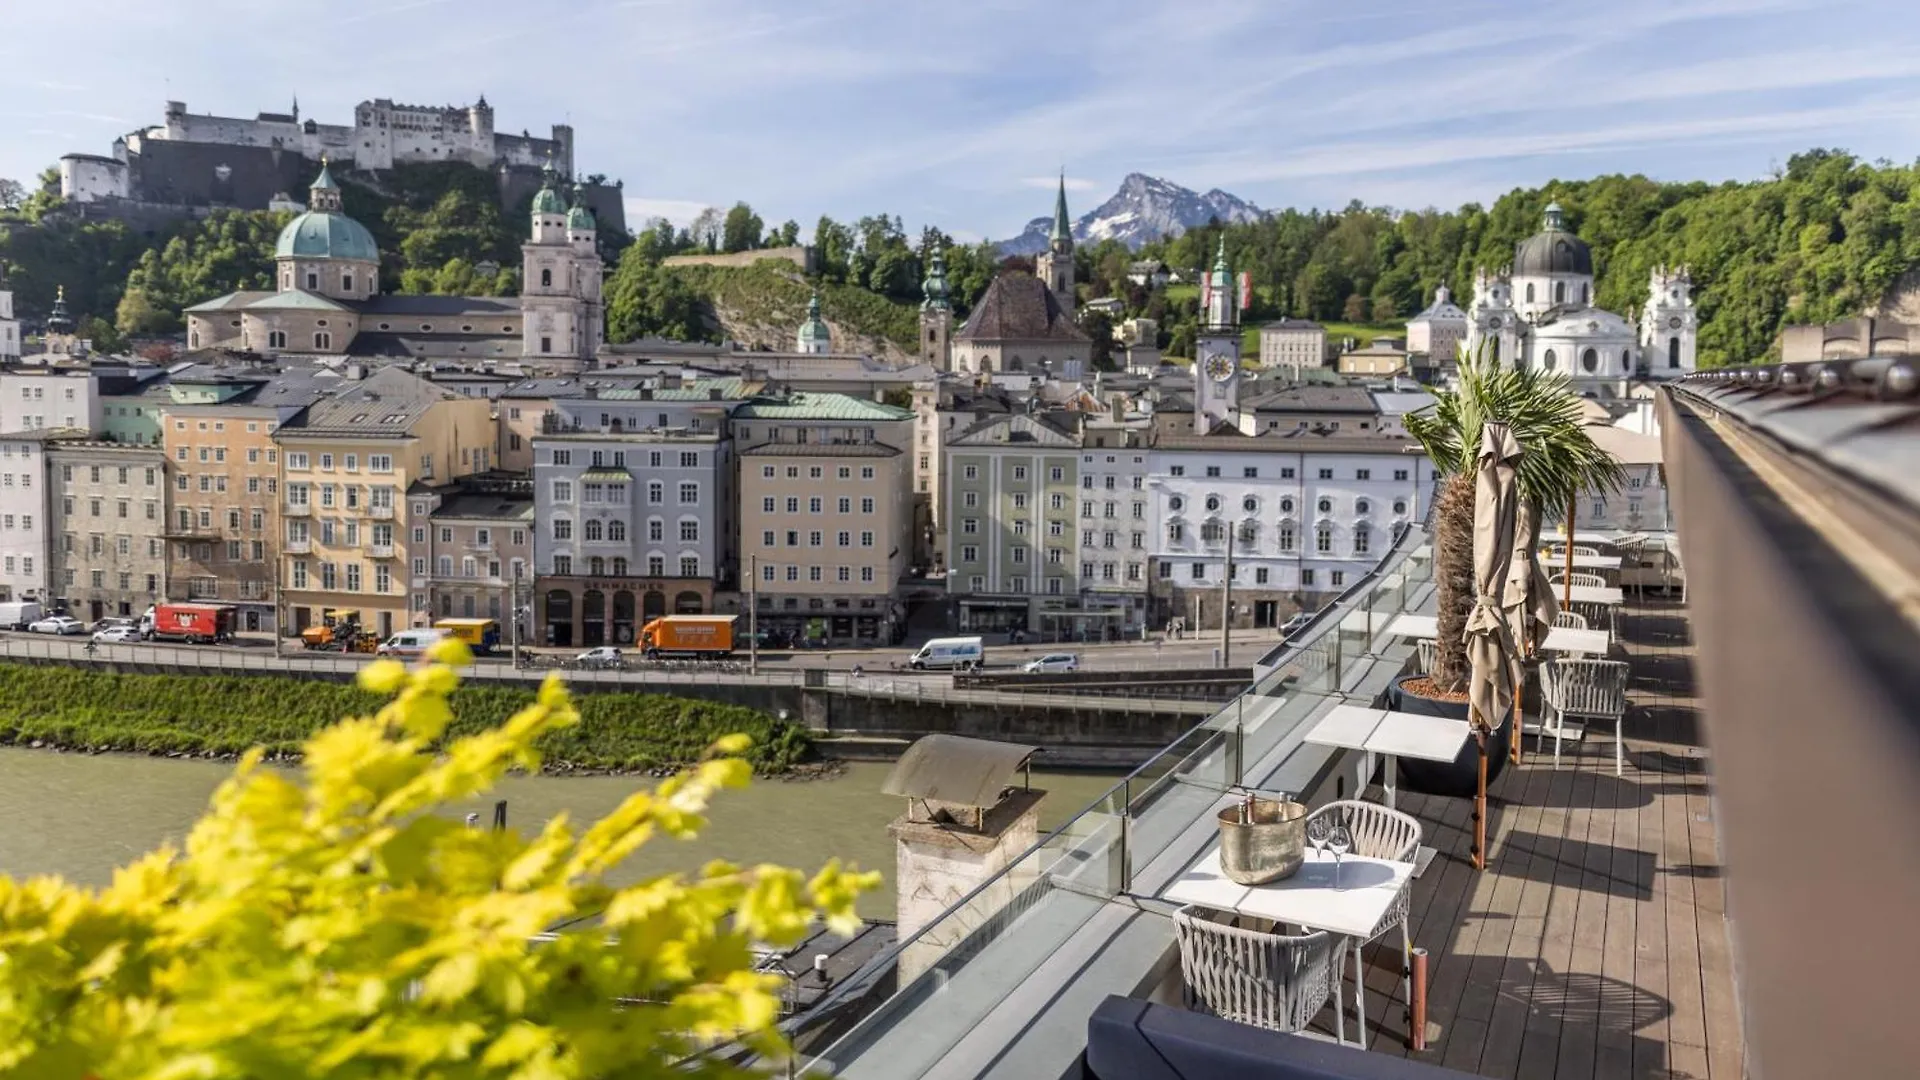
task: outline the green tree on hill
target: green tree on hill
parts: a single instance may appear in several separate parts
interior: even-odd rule
[[[753,249],[759,245],[765,225],[745,202],[738,202],[727,212],[722,225],[722,249],[729,254]]]

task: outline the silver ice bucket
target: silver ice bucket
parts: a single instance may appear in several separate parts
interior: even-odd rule
[[[1241,885],[1258,885],[1286,878],[1298,871],[1304,859],[1306,806],[1290,801],[1257,798],[1225,807],[1218,814],[1221,868],[1229,879]]]

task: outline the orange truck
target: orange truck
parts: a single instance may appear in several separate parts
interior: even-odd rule
[[[650,658],[662,657],[725,658],[734,650],[734,628],[738,615],[670,615],[655,618],[644,624],[638,636],[643,655]]]

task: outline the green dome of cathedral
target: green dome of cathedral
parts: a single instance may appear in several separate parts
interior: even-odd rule
[[[297,216],[283,229],[278,238],[275,251],[275,258],[308,258],[350,260],[378,262],[380,257],[376,242],[370,232],[358,222],[342,213],[310,210]]]
[[[567,213],[567,228],[571,231],[593,231],[596,227],[595,219],[591,211],[582,203],[576,203]]]
[[[549,184],[541,188],[534,198],[532,204],[532,213],[536,215],[550,214],[555,215],[565,214],[567,209],[559,193]]]

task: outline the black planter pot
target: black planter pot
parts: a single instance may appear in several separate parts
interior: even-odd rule
[[[1478,792],[1478,742],[1470,738],[1454,761],[1449,763],[1402,758],[1398,759],[1400,788],[1418,793],[1472,799]],[[1468,717],[1468,703],[1438,700],[1406,690],[1404,683],[1422,677],[1415,675],[1398,680],[1388,691],[1390,706],[1394,711],[1464,720]],[[1487,739],[1489,786],[1499,776],[1507,763],[1512,731],[1512,717]]]

